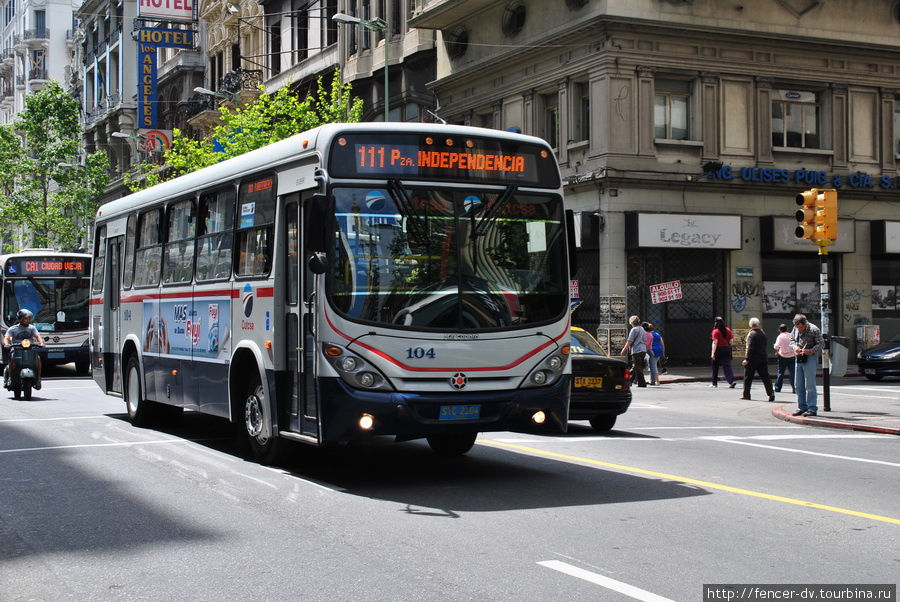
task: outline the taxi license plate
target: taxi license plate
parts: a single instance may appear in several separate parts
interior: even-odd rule
[[[864,369],[864,374],[873,375],[877,372],[876,371],[875,369]]]
[[[480,418],[480,405],[449,405],[449,406],[440,406],[439,420],[461,420],[476,419]]]
[[[575,388],[602,388],[603,384],[603,377],[583,377],[575,376]]]

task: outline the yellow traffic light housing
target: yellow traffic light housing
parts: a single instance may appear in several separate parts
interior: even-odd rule
[[[816,231],[817,199],[820,192],[816,189],[811,189],[801,193],[796,196],[796,201],[797,205],[803,207],[795,212],[795,216],[798,222],[795,232],[796,237],[815,241]]]
[[[838,231],[838,221],[837,190],[824,190],[819,193],[816,205],[816,229],[815,240],[819,242],[825,242],[829,243],[833,242],[837,239]]]

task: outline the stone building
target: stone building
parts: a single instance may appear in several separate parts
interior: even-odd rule
[[[796,194],[808,188],[836,188],[839,196],[839,238],[827,257],[831,291],[827,319],[830,333],[850,337],[852,354],[860,326],[879,325],[882,340],[900,331],[900,180],[897,161],[900,148],[900,5],[892,0],[854,1],[774,0],[743,2],[717,0],[416,0],[409,25],[439,31],[436,80],[431,84],[441,116],[452,122],[520,131],[545,138],[555,147],[564,176],[567,206],[576,212],[578,235],[577,293],[584,301],[572,320],[594,331],[617,353],[630,313],[653,322],[665,337],[670,357],[685,361],[708,362],[710,329],[719,314],[734,328],[746,328],[749,317],[758,315],[771,336],[799,310],[821,324],[819,305],[820,260],[815,244],[794,238]],[[682,298],[666,301],[650,295],[654,284],[679,282]]]

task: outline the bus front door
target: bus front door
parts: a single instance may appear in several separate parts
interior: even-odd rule
[[[124,236],[107,237],[105,254],[107,279],[104,291],[102,341],[104,374],[106,382],[106,391],[111,392],[122,393],[121,339],[120,326],[121,270],[122,264],[121,260]]]
[[[288,273],[286,280],[286,339],[285,343],[287,366],[290,382],[290,414],[289,421],[292,431],[301,435],[305,438],[319,443],[321,439],[319,424],[319,409],[315,386],[314,369],[315,342],[313,337],[314,327],[314,279],[307,271],[303,258],[308,256],[304,224],[309,222],[309,203],[299,206],[295,199],[286,203],[286,258],[285,267]]]

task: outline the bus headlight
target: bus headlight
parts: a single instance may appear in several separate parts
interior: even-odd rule
[[[326,343],[322,347],[322,352],[327,360],[339,374],[343,381],[352,387],[373,390],[394,391],[393,387],[377,368],[361,357],[340,346]]]
[[[546,386],[555,382],[560,378],[567,363],[569,352],[569,346],[565,345],[546,357],[533,369],[520,386],[523,388]]]

